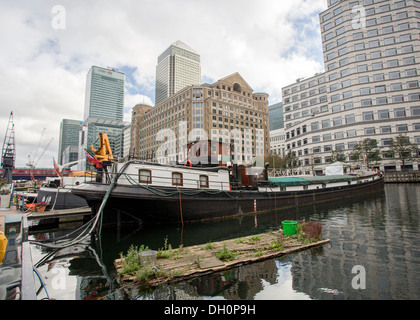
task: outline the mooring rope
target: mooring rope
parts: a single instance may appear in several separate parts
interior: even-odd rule
[[[146,185],[141,184],[136,181],[128,174],[123,173],[125,174],[124,175],[127,180],[131,185],[143,188],[159,196],[164,197],[170,197],[175,195],[180,192],[184,195],[188,196],[192,196],[196,195],[200,193],[204,193],[212,195],[215,195],[223,193],[227,195],[228,197],[233,198],[239,198],[236,196],[230,195],[229,193],[224,190],[212,190],[202,189],[190,191],[189,190],[185,190],[169,191],[163,190],[158,187],[154,187]]]
[[[87,238],[95,229],[99,222],[99,234],[102,230],[102,219],[103,213],[105,206],[116,183],[119,178],[123,173],[131,162],[130,160],[129,162],[125,163],[119,172],[115,175],[110,184],[100,206],[95,216],[91,221],[84,225],[85,229],[75,238],[66,243],[62,244],[47,244],[42,242],[34,241],[30,241],[31,244],[38,245],[49,248],[54,249],[60,249],[72,246],[81,242]]]

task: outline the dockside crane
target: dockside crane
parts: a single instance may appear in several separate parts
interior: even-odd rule
[[[47,145],[44,148],[40,156],[36,159],[35,160],[33,163],[33,167],[35,167],[38,163],[40,159],[41,159],[45,152],[48,148],[51,143],[54,139],[55,138],[51,138]]]
[[[38,158],[37,159],[38,151],[42,141],[45,134],[46,128],[43,128],[42,132],[41,133],[40,138],[38,142],[37,146],[31,160],[31,156],[32,152],[28,155],[28,163],[26,163],[27,166],[31,168],[35,168],[35,162]]]
[[[1,166],[3,170],[2,178],[8,182],[9,184],[12,183],[12,173],[15,168],[16,153],[15,150],[15,135],[13,119],[13,112],[10,112],[9,120],[3,145],[2,152],[2,157]]]

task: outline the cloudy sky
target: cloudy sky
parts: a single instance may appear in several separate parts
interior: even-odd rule
[[[239,72],[255,91],[268,93],[270,104],[281,102],[281,87],[290,84],[300,77],[308,77],[324,70],[319,25],[319,14],[327,8],[327,0],[154,0],[60,0],[0,0],[0,141],[2,146],[11,110],[14,118],[17,160],[16,167],[25,167],[30,155],[32,160],[45,149],[44,156],[38,160],[37,167],[52,167],[52,158],[57,159],[60,123],[62,119],[83,119],[86,75],[92,65],[115,68],[126,73],[125,120],[130,121],[132,107],[139,102],[154,104],[155,72],[158,56],[173,42],[180,40],[196,50],[201,56],[202,82],[212,83],[235,72]]]

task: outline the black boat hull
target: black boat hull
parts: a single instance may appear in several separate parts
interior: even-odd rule
[[[60,210],[84,207],[88,206],[86,200],[73,194],[70,189],[45,188],[41,188],[38,192],[37,197],[37,202],[44,201],[48,203],[46,210]]]
[[[145,223],[179,223],[223,219],[269,210],[290,208],[294,207],[326,202],[357,196],[383,189],[384,182],[383,178],[363,183],[309,190],[268,192],[264,192],[252,190],[233,190],[227,191],[205,190],[193,190],[170,188],[159,188],[132,186],[116,186],[111,193],[105,207],[103,219],[104,224],[140,220]],[[86,199],[94,214],[98,211],[109,185],[103,184],[88,184],[82,188],[73,189],[73,193]]]

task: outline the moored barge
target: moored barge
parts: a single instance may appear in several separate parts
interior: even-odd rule
[[[267,168],[221,167],[193,167],[182,165],[167,165],[133,160],[125,163],[113,163],[109,170],[104,171],[101,179],[82,183],[72,189],[72,193],[85,199],[92,210],[93,214],[97,213],[109,188],[113,188],[108,195],[103,218],[106,223],[119,221],[122,216],[140,220],[146,223],[180,223],[228,218],[268,210],[287,208],[335,200],[373,191],[383,188],[383,176],[375,171],[361,171],[348,175],[267,178]]]

